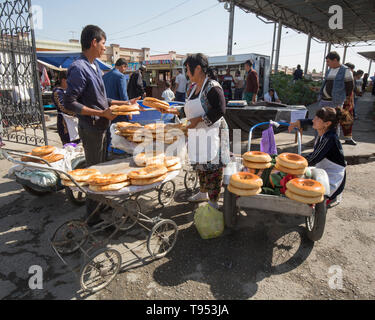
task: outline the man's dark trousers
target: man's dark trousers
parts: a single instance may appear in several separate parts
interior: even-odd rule
[[[83,128],[79,126],[78,129],[81,140],[83,144],[85,154],[86,162],[86,167],[88,167],[101,163],[105,162],[106,158],[106,138],[106,130],[101,130],[93,128]],[[94,211],[98,204],[99,203],[90,199],[86,199],[86,218]],[[99,220],[97,213],[90,220],[94,221]]]

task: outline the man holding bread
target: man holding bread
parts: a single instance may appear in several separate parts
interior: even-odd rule
[[[106,132],[109,126],[111,120],[115,119],[117,115],[113,114],[110,105],[125,105],[134,104],[138,98],[128,101],[108,99],[106,93],[102,77],[102,72],[96,59],[100,57],[105,51],[106,33],[97,26],[89,25],[82,30],[81,37],[82,55],[72,63],[68,70],[67,89],[64,99],[65,107],[76,114],[79,120],[78,127],[79,135],[82,141],[85,154],[87,168],[88,167],[105,161],[106,149]],[[87,207],[87,215],[97,206],[90,205],[88,200]]]

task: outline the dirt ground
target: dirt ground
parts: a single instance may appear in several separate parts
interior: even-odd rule
[[[158,260],[151,260],[143,242],[147,239],[148,232],[137,227],[115,236],[112,246],[122,252],[123,265],[115,280],[105,289],[93,295],[82,294],[76,277],[61,261],[51,248],[49,240],[58,226],[68,220],[82,217],[86,208],[76,206],[69,202],[62,191],[41,197],[32,196],[23,190],[21,186],[6,177],[10,164],[5,160],[0,160],[0,299],[122,299],[127,300],[182,299],[195,300],[236,299],[375,299],[375,206],[371,181],[375,181],[375,171],[372,163],[349,166],[347,170],[347,184],[343,196],[343,202],[338,206],[329,210],[324,237],[314,244],[305,237],[305,218],[257,211],[242,211],[236,230],[226,229],[221,237],[209,240],[201,239],[193,223],[193,213],[197,206],[186,201],[189,195],[184,191],[182,174],[176,181],[177,191],[174,201],[164,209],[158,204],[155,191],[141,201],[142,211],[151,216],[161,215],[176,222],[179,230],[178,239],[172,251],[165,257]],[[43,274],[43,288],[31,290],[28,283],[34,272],[29,272],[32,265],[42,266]],[[67,257],[72,264],[80,266],[81,260],[79,253]],[[130,247],[137,247],[130,251],[126,249]]]

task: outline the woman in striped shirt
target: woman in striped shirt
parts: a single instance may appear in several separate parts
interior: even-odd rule
[[[340,141],[337,135],[336,130],[339,123],[344,115],[341,112],[341,108],[323,107],[316,112],[316,115],[313,120],[309,119],[302,119],[290,124],[289,129],[290,133],[295,127],[299,128],[307,124],[312,125],[314,129],[318,132],[314,147],[314,151],[305,157],[307,159],[309,166],[324,169],[327,173],[330,185],[329,203],[336,201],[336,198],[343,192],[346,178],[346,162],[344,158],[343,149]]]

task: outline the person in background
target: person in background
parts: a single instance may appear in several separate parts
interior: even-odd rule
[[[112,105],[134,104],[140,97],[128,101],[114,100],[107,98],[101,70],[96,59],[102,56],[105,52],[106,33],[97,26],[92,25],[88,25],[81,31],[81,37],[82,55],[71,64],[68,70],[67,79],[68,86],[64,98],[64,102],[65,108],[76,113],[79,120],[78,125],[78,132],[83,144],[86,162],[86,166],[89,167],[106,161],[106,133],[111,121],[116,118],[109,107]],[[98,206],[98,202],[88,199],[86,202],[86,219]],[[90,217],[88,224],[92,226],[100,221],[99,212]]]
[[[218,81],[218,73],[216,68],[210,67],[209,67],[207,71],[207,76],[212,80]]]
[[[143,75],[146,70],[146,66],[140,66],[138,71],[134,72],[130,77],[128,84],[127,92],[128,94],[129,99],[133,99],[137,97],[139,97],[144,98],[146,94],[145,93],[145,89],[143,81]]]
[[[185,75],[183,74],[181,69],[179,69],[178,72],[178,74],[175,81],[176,85],[175,92],[175,101],[181,102],[185,102],[186,97],[186,93],[187,85],[188,82]]]
[[[340,123],[345,139],[345,143],[353,145],[357,143],[352,139],[353,111],[354,100],[353,96],[354,84],[353,75],[350,69],[346,66],[340,63],[340,57],[338,53],[333,51],[326,56],[326,60],[328,68],[324,81],[320,90],[319,99],[319,107],[331,107],[335,108],[338,107],[343,108],[342,112],[344,115]]]
[[[224,94],[225,98],[227,104],[228,102],[228,101],[233,99],[232,86],[232,84],[235,84],[235,81],[233,77],[230,73],[230,69],[228,69],[227,68],[226,73],[224,76],[221,84],[224,91]]]
[[[362,88],[362,92],[366,92],[366,88],[368,83],[369,74],[367,73],[365,73],[363,79]]]
[[[372,95],[375,95],[375,74],[374,72],[374,76],[370,77],[370,78],[372,82]]]
[[[106,92],[107,97],[111,99],[117,100],[121,100],[125,101],[129,100],[127,90],[127,80],[125,74],[128,64],[125,59],[119,58],[116,62],[114,68],[108,72],[103,76],[103,80]],[[111,121],[111,124],[114,123],[126,121],[129,121],[129,117],[124,115],[120,115]],[[108,160],[108,149],[111,144],[111,140],[110,127],[107,130],[107,140],[106,157]]]
[[[57,109],[57,130],[63,146],[64,145],[71,142],[78,144],[80,141],[78,133],[78,120],[75,116],[75,113],[69,110],[64,107],[64,99],[65,91],[68,87],[67,82],[67,71],[63,71],[58,75],[58,79],[54,88],[52,92],[52,100]]]
[[[361,80],[362,77],[364,73],[361,69],[353,73],[355,83],[354,92],[354,104],[353,115],[355,120],[359,120],[359,118],[357,115],[357,104],[359,97],[361,97],[363,93],[362,92],[362,88],[363,80]]]
[[[265,95],[264,97],[264,101],[271,102],[281,103],[281,102],[276,92],[272,87]]]
[[[250,105],[256,102],[257,100],[257,96],[259,89],[259,78],[257,73],[253,67],[254,63],[252,60],[247,60],[245,63],[245,70],[247,71],[246,86],[244,95],[244,99],[246,100],[248,105]]]
[[[175,95],[171,89],[170,90],[171,85],[167,80],[165,84],[166,88],[163,92],[162,95],[163,100],[165,100],[167,102],[173,101],[175,99]]]
[[[303,78],[303,72],[301,68],[301,65],[297,65],[297,69],[294,71],[293,76],[293,80],[295,81],[304,79]]]
[[[234,100],[242,100],[243,96],[243,93],[245,82],[243,78],[241,76],[240,70],[237,70],[235,74],[235,87]]]

